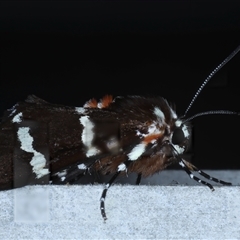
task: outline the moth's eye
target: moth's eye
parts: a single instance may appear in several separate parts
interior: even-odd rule
[[[185,139],[184,133],[182,129],[180,128],[176,128],[173,133],[172,139],[172,143],[177,145],[183,143]]]

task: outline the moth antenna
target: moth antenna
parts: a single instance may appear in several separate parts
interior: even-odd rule
[[[185,117],[188,112],[192,106],[198,96],[202,90],[212,77],[227,63],[240,51],[240,44],[233,52],[218,65],[208,76],[201,85],[195,94],[186,110],[183,117]]]
[[[198,113],[184,120],[183,123],[185,123],[194,119],[195,118],[206,115],[216,115],[220,114],[225,115],[240,115],[240,113],[238,112],[231,111],[225,110],[210,110],[212,111],[207,111]]]

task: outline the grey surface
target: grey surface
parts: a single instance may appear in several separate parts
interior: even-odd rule
[[[104,185],[55,186],[30,186],[9,191],[0,191],[0,239],[121,239],[145,239],[149,238],[156,239],[240,239],[240,187],[236,186],[228,187],[215,186],[215,192],[210,191],[206,186],[153,186],[143,185],[139,186],[121,185],[116,184],[110,188],[106,199],[106,211],[108,219],[105,224],[101,216],[99,206],[99,201]],[[231,172],[227,172],[226,179]],[[225,178],[222,173],[220,178]]]
[[[189,185],[187,186],[202,185],[192,180],[184,170],[180,169],[181,170],[165,170],[154,175],[150,177],[144,178],[142,178],[141,183],[141,184],[148,185],[162,185],[166,186],[177,185]],[[204,170],[204,172],[211,176],[222,180],[227,182],[231,182],[233,184],[231,185],[240,186],[240,171],[238,170]],[[132,174],[127,177],[122,177],[117,180],[118,183],[125,184],[123,183],[131,184],[135,184],[136,179],[138,175]],[[198,177],[205,179],[196,173],[193,173]],[[211,182],[212,185],[218,185],[217,183]]]

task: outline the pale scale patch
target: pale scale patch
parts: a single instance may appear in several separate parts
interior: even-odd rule
[[[103,106],[102,101],[100,101],[97,105],[97,107],[101,109]]]
[[[58,177],[61,177],[66,176],[67,172],[68,171],[64,170],[62,171],[57,173]]]
[[[188,138],[189,138],[190,134],[186,125],[183,125],[182,130],[184,134],[185,137]]]
[[[23,127],[19,128],[17,133],[19,141],[20,141],[21,145],[21,147],[20,148],[25,151],[33,154],[32,160],[30,161],[30,165],[34,168],[32,168],[34,173],[36,174],[37,178],[41,178],[43,176],[48,174],[49,172],[49,170],[44,168],[46,164],[46,160],[44,156],[44,155],[34,149],[32,143],[33,145],[33,139],[31,135],[29,133],[30,128],[28,127]]]
[[[161,122],[165,122],[165,116],[163,112],[157,107],[154,108],[154,113],[157,117],[160,121],[161,119]]]
[[[88,157],[93,156],[99,153],[100,152],[96,147],[92,146],[92,141],[94,137],[94,133],[92,129],[94,128],[94,124],[90,121],[88,116],[82,116],[80,119],[80,121],[84,128],[83,127],[82,136],[82,140],[83,144],[87,147],[87,151],[86,156]]]
[[[175,145],[173,144],[174,147],[179,154],[182,154],[184,152],[184,148],[179,146],[180,145]]]
[[[88,167],[84,164],[79,164],[78,167],[80,170],[86,170],[87,168]]]
[[[180,166],[185,167],[184,163],[181,161],[179,163]]]
[[[163,132],[157,127],[157,123],[154,121],[148,128],[148,133],[146,134],[142,133],[138,130],[136,131],[136,135],[142,137],[140,138],[144,138],[150,135],[156,134],[160,134]]]
[[[119,142],[117,138],[113,137],[109,139],[106,144],[109,150],[119,147]]]
[[[17,114],[13,117],[12,122],[15,123],[19,123],[23,120],[21,119],[22,117],[22,112],[21,112]]]
[[[75,107],[75,111],[79,114],[84,114],[85,113],[85,109],[82,107]]]
[[[181,120],[177,120],[175,123],[175,124],[176,127],[180,127],[182,123],[182,121]]]
[[[144,152],[146,147],[146,144],[145,143],[141,143],[137,145],[131,150],[132,151],[128,154],[129,160],[133,161],[138,159]]]
[[[157,134],[161,132],[160,130],[159,132],[159,129],[157,127],[155,122],[151,124],[148,129],[148,135],[155,134]]]
[[[84,105],[83,108],[88,108],[89,106],[89,102],[90,104],[92,100],[87,101]]]
[[[177,119],[177,115],[174,110],[170,107],[169,106],[171,114],[171,115],[173,119]]]
[[[86,155],[88,157],[89,157],[97,155],[99,152],[100,154],[100,149],[99,151],[96,147],[92,146],[87,150]]]
[[[125,171],[126,169],[126,165],[123,163],[121,163],[118,167],[118,172],[121,171]]]
[[[18,104],[16,104],[10,109],[7,110],[12,112],[10,114],[9,116],[11,116],[17,111],[16,106],[17,108]]]

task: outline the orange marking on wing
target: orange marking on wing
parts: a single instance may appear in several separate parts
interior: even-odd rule
[[[98,104],[96,99],[92,98],[94,99],[92,99],[85,103],[84,107],[87,108],[97,108]]]
[[[143,143],[147,144],[154,140],[156,140],[160,137],[164,135],[161,133],[157,133],[159,134],[152,134],[147,136],[143,139]]]
[[[101,108],[107,108],[113,101],[113,96],[111,95],[106,95],[102,98],[101,103]]]

